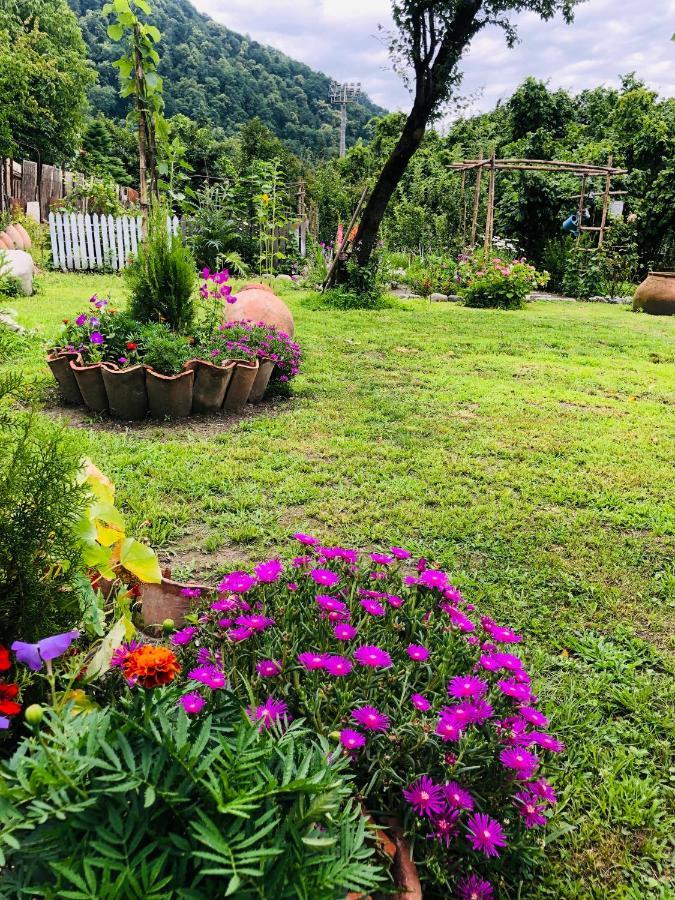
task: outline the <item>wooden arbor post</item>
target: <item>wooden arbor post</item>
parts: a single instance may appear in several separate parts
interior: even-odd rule
[[[471,227],[471,235],[470,242],[472,247],[475,246],[478,215],[479,209],[482,176],[483,160],[483,153],[481,149],[479,154],[478,165],[477,164],[472,218]]]
[[[490,163],[489,183],[488,192],[488,202],[484,242],[484,249],[487,254],[492,247],[494,228],[495,185],[496,183],[496,159],[494,151],[491,156]]]

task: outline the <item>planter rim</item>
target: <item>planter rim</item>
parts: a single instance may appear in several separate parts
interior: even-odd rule
[[[259,360],[260,359],[256,358],[252,360],[235,360],[234,362],[238,365],[247,368],[254,368],[259,365]]]
[[[186,362],[183,366],[183,371],[193,371],[196,366],[204,366],[219,371],[226,371],[232,368],[236,365],[237,361],[228,359],[224,365],[217,364],[203,358],[197,357]]]
[[[81,371],[98,368],[103,368],[104,364],[103,362],[99,362],[90,364],[84,363],[80,359],[81,365],[77,365],[77,360],[70,360],[70,368]]]
[[[59,350],[52,350],[47,353],[47,361],[53,361],[60,358],[71,356],[75,358],[80,357],[80,352],[76,350],[57,349]]]
[[[194,370],[191,369],[187,370],[182,370],[174,375],[164,375],[154,370],[151,366],[145,365],[146,372],[151,374],[156,378],[163,381],[167,381],[178,380],[194,374]]]
[[[148,368],[143,363],[139,363],[126,367],[122,367],[115,363],[109,362],[104,362],[100,365],[109,372],[118,373],[129,373],[138,369],[143,369]]]

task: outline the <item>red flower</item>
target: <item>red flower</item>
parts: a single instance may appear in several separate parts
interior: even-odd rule
[[[137,343],[133,342],[129,342],[128,341],[126,346],[128,350],[132,351],[137,349],[138,345]]]
[[[7,671],[10,667],[10,658],[9,651],[5,646],[0,645],[0,671]]]
[[[14,684],[0,684],[0,714],[7,716],[16,716],[21,710],[21,705],[12,700],[18,695],[18,685]]]

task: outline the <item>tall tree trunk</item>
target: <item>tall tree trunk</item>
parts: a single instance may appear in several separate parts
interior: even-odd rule
[[[366,205],[355,240],[355,258],[360,267],[368,264],[376,244],[380,227],[388,205],[411,159],[421,145],[425,132],[429,112],[416,102],[409,115],[397,144],[382,170]]]

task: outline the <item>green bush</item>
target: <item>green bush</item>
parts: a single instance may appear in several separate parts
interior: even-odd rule
[[[519,309],[523,307],[527,296],[534,288],[544,286],[548,281],[548,273],[540,273],[523,259],[508,261],[481,252],[469,256],[461,255],[457,271],[459,290],[464,299],[466,306],[480,308]]]
[[[175,688],[149,690],[140,689],[106,709],[73,716],[49,711],[38,737],[27,738],[0,771],[0,892],[8,896],[80,897],[108,900],[235,897],[244,900],[257,898],[335,900],[351,890],[368,892],[384,880],[362,813],[353,800],[347,759],[334,757],[327,765],[328,743],[310,735],[300,722],[284,731],[260,731],[243,716],[239,703],[227,691],[214,691],[212,714],[197,721],[176,706],[180,695]]]
[[[181,370],[185,362],[193,356],[194,352],[188,340],[183,336],[171,331],[168,327],[162,324],[148,325],[140,331],[139,340],[139,349],[144,363],[162,375],[175,375]]]
[[[179,234],[170,237],[168,233],[165,208],[158,204],[152,211],[149,218],[147,239],[139,249],[137,256],[125,270],[125,276],[130,289],[129,313],[140,322],[165,322],[174,330],[187,331],[194,321],[195,312],[194,293],[197,281],[195,260]]]
[[[594,296],[607,296],[611,297],[632,294],[637,279],[638,263],[638,255],[634,224],[613,218],[608,235],[602,248],[597,250],[593,239],[581,238],[570,247],[562,283],[564,292],[579,299],[588,299]]]
[[[0,633],[7,644],[17,637],[30,642],[46,634],[67,630],[79,618],[80,598],[78,585],[80,548],[73,529],[84,509],[87,494],[76,482],[81,459],[65,431],[30,412],[25,414],[5,413],[0,421]],[[21,382],[16,376],[0,376],[0,401],[9,398],[20,390]]]

